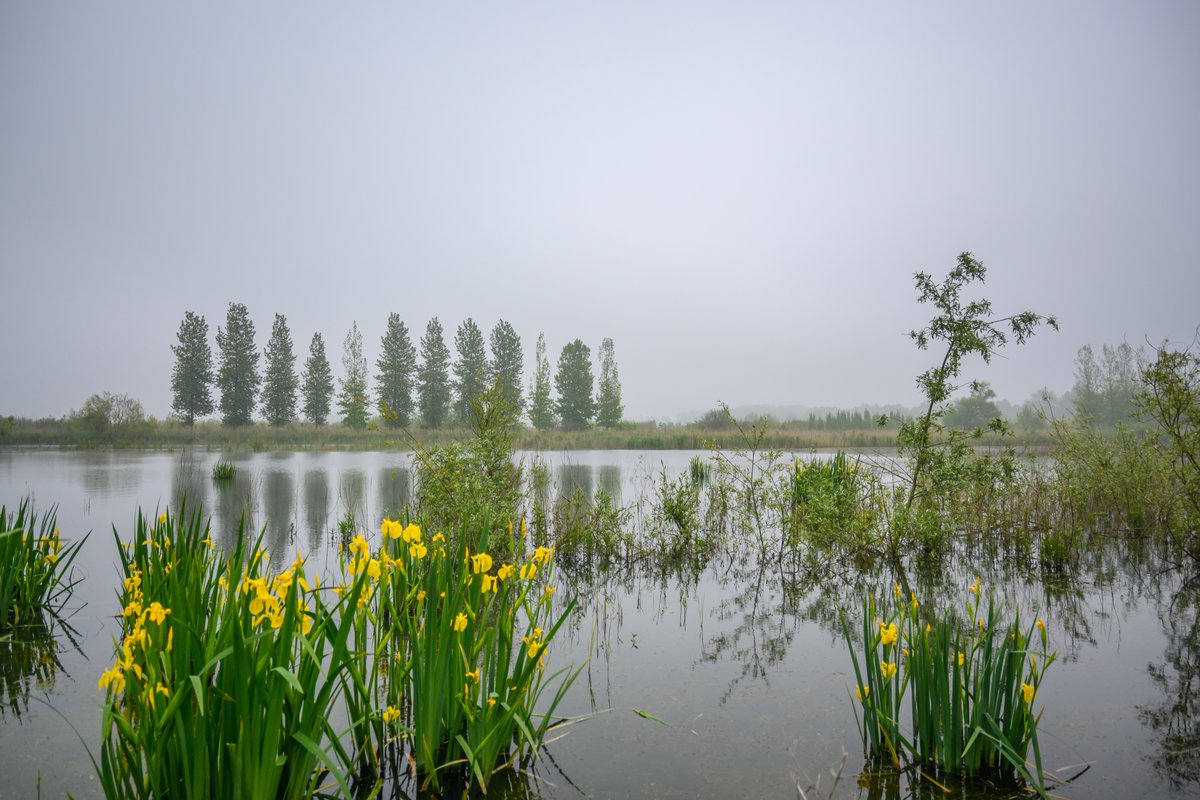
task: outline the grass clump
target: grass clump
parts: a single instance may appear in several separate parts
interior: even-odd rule
[[[0,506],[0,630],[43,621],[43,612],[62,604],[73,587],[66,577],[74,560],[87,537],[64,546],[53,507],[49,512],[37,514],[28,498],[21,501],[14,513],[10,513],[6,507]]]
[[[237,471],[236,465],[231,462],[222,460],[214,464],[211,471],[212,479],[219,482],[231,481],[235,478]]]
[[[866,598],[863,605],[861,654],[850,644],[858,705],[863,710],[859,723],[866,754],[874,760],[890,762],[898,768],[910,762],[943,774],[1024,782],[1040,794],[1045,794],[1044,772],[1037,737],[1038,714],[1033,708],[1045,671],[1057,656],[1047,652],[1046,626],[1040,618],[1023,628],[1019,615],[1006,622],[1001,608],[990,598],[984,610],[978,578],[972,585],[962,613],[952,610],[923,618],[916,596],[904,597],[898,583],[891,599]],[[848,642],[852,641],[849,624],[843,616],[843,630]],[[910,728],[900,724],[907,706]],[[1032,749],[1033,763],[1026,761]]]

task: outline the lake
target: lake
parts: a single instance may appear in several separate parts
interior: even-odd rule
[[[582,719],[549,745],[532,773],[507,792],[512,797],[797,797],[797,780],[806,788],[822,773],[821,790],[808,795],[826,797],[844,751],[849,753],[835,796],[882,798],[942,796],[928,785],[866,775],[852,697],[855,683],[838,621],[839,610],[858,613],[864,586],[887,591],[891,576],[870,566],[784,575],[739,556],[719,555],[697,569],[642,562],[607,569],[565,570],[561,594],[579,593],[579,608],[551,646],[551,666],[584,665],[558,712]],[[0,449],[0,500],[11,507],[27,495],[43,510],[56,503],[64,539],[90,535],[76,566],[80,582],[48,639],[0,645],[0,797],[98,797],[100,793],[83,741],[98,755],[101,695],[96,680],[112,660],[117,559],[113,530],[127,537],[139,508],[148,514],[200,501],[218,533],[234,530],[243,511],[277,563],[289,562],[299,550],[319,569],[336,563],[336,526],[349,514],[377,540],[380,518],[403,508],[414,490],[410,458],[403,452],[222,453],[202,451],[149,452]],[[1090,767],[1058,793],[1079,798],[1200,797],[1200,630],[1189,575],[1165,570],[1147,551],[1123,537],[1099,538],[1071,574],[1044,574],[1034,565],[981,546],[963,547],[911,576],[926,604],[959,600],[976,575],[1011,607],[1045,617],[1060,660],[1050,668],[1037,696],[1044,713],[1039,730],[1044,763],[1068,777]],[[645,509],[660,475],[686,471],[692,452],[573,451],[517,455],[546,463],[555,492],[603,490],[623,505]],[[237,477],[227,485],[214,484],[210,469],[220,459],[237,465]],[[1001,794],[955,790],[955,796],[997,797]]]

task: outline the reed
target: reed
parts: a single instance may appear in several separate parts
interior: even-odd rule
[[[222,460],[214,464],[211,471],[212,480],[220,482],[231,481],[236,477],[237,470],[236,465],[231,462]]]

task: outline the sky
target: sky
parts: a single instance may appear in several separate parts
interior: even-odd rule
[[[389,312],[399,313],[416,340],[434,315],[452,333],[469,316],[486,332],[504,318],[522,335],[530,380],[536,336],[544,331],[552,364],[567,341],[613,338],[627,418],[670,420],[726,403],[852,407],[869,403],[917,404],[915,376],[941,358],[906,338],[933,313],[916,302],[915,271],[943,277],[966,250],[989,269],[983,295],[1001,315],[1027,309],[1057,316],[1061,325],[983,365],[971,360],[963,378],[990,380],[1000,397],[1019,403],[1040,388],[1069,389],[1074,355],[1084,344],[1193,342],[1200,311],[1200,2],[833,3],[823,2],[391,3],[51,3],[10,0],[0,13],[0,415],[62,416],[102,390],[131,395],[158,418],[170,413],[171,346],[186,311],[205,316],[213,338],[232,301],[246,304],[264,347],[276,312],[286,316],[301,360],[315,331],[322,333],[337,375],[345,334],[356,321],[373,371]]]

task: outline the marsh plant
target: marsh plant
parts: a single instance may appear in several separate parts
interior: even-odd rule
[[[804,542],[823,549],[839,546],[853,549],[873,543],[882,519],[882,504],[885,500],[883,489],[877,476],[859,459],[852,459],[839,450],[831,459],[797,460],[786,476],[789,504],[785,520],[790,543],[794,547]]]
[[[990,596],[985,603],[978,578],[970,587],[962,608],[930,613],[913,594],[906,594],[897,582],[890,597],[865,597],[856,637],[843,615],[843,632],[850,649],[856,683],[855,700],[865,753],[870,759],[900,768],[912,762],[935,772],[971,778],[1018,779],[1045,795],[1045,779],[1036,730],[1041,712],[1034,709],[1046,669],[1056,660],[1056,653],[1048,651],[1047,625],[1039,617],[1024,625],[1019,614],[1009,614]]]
[[[218,482],[224,482],[233,481],[237,473],[236,465],[229,461],[221,460],[214,464],[211,471],[212,479]]]
[[[71,566],[87,537],[66,544],[57,525],[55,508],[39,514],[34,508],[30,499],[20,501],[15,513],[0,505],[0,633],[8,628],[43,621],[43,611],[57,609],[67,599],[74,585],[68,578]]]
[[[574,605],[571,600],[553,617],[552,551],[545,547],[526,552],[523,541],[510,534],[490,549],[487,528],[470,536],[425,535],[418,524],[385,520],[375,548],[359,533],[342,550],[340,580],[322,585],[300,557],[282,569],[271,566],[260,542],[239,533],[219,550],[199,512],[179,518],[164,513],[154,522],[139,516],[132,538],[117,543],[121,556],[120,637],[114,644],[114,661],[99,678],[105,694],[102,744],[97,769],[106,797],[312,797],[336,787],[343,796],[380,787],[391,763],[393,777],[408,768],[422,787],[477,784],[484,792],[495,771],[532,760],[553,723],[553,712],[576,672],[546,672],[547,647]]]

